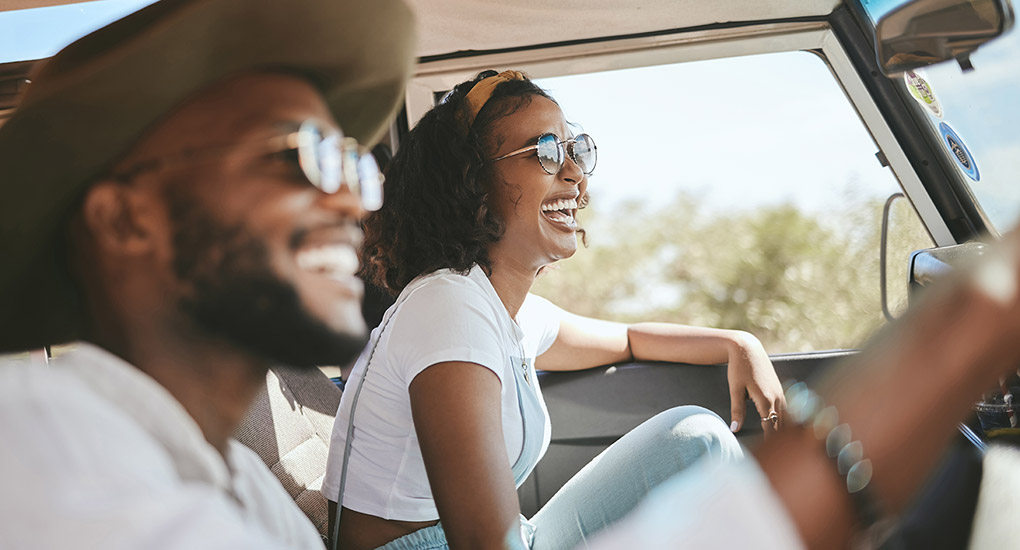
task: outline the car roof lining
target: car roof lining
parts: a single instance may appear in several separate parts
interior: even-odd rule
[[[467,51],[487,51],[529,47],[543,44],[590,40],[603,37],[649,33],[673,29],[749,21],[763,21],[827,15],[841,4],[840,0],[790,0],[763,2],[759,0],[717,0],[710,2],[695,0],[646,0],[639,2],[621,2],[617,0],[563,0],[556,2],[537,0],[407,0],[418,17],[419,38],[418,53],[420,57],[442,56]]]
[[[491,52],[548,47],[553,44],[582,43],[613,37],[653,34],[697,27],[827,16],[841,4],[841,0],[714,0],[710,2],[699,0],[643,0],[639,2],[621,2],[617,0],[563,0],[556,2],[541,0],[406,0],[418,17],[418,56],[426,60],[445,57],[456,57],[472,52]],[[33,61],[5,64],[6,74],[0,74],[0,79],[6,84],[0,92],[0,125],[17,104],[20,82],[29,74]],[[5,11],[79,3],[84,0],[0,0],[0,12]]]

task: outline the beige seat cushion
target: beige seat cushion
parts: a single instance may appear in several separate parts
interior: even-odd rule
[[[255,451],[279,479],[295,501],[322,534],[326,535],[328,519],[327,504],[320,491],[325,471],[329,443],[335,414],[339,404],[341,392],[319,369],[294,369],[281,367],[272,369],[267,374],[266,387],[261,390],[235,434],[238,440]]]

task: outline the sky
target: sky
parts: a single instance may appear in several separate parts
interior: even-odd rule
[[[897,7],[907,2],[907,0],[862,0],[861,3],[874,22]]]
[[[595,199],[612,205],[629,200],[666,201],[679,190],[702,197],[708,207],[722,211],[791,202],[805,211],[823,213],[835,210],[848,199],[884,198],[900,189],[890,169],[881,167],[876,158],[877,147],[823,61],[809,52],[789,52],[545,79],[540,81],[561,104],[568,119],[593,136],[599,147],[599,164],[589,186]],[[956,63],[944,63],[921,71],[943,106],[942,117],[926,114],[931,134],[938,136],[937,126],[944,121],[963,139],[981,173],[977,182],[963,176],[997,229],[1007,230],[1020,218],[1020,31],[1015,30],[978,50],[971,58],[976,70],[964,74]]]
[[[155,0],[102,0],[98,1],[23,10],[0,12],[0,63],[38,59],[49,57],[77,38],[152,3]]]
[[[837,207],[848,184],[858,196],[887,196],[898,189],[890,170],[881,166],[875,156],[877,148],[824,63],[814,55],[803,51],[704,61],[540,80],[563,107],[566,117],[592,135],[599,148],[599,162],[588,188],[597,202],[616,204],[628,200],[669,201],[681,190],[701,197],[707,207],[720,209],[749,208],[788,202],[814,212]]]
[[[848,198],[883,198],[899,189],[894,177],[874,157],[878,149],[823,61],[806,52],[790,52],[588,74],[539,80],[563,106],[566,116],[594,137],[599,148],[599,163],[589,189],[605,208],[631,201],[660,205],[682,191],[701,197],[708,209],[754,208],[787,202],[809,211],[826,213]],[[945,108],[944,118],[931,117],[932,131],[943,121],[952,125],[974,155],[983,176],[972,186],[997,225],[1010,226],[1020,215],[1020,188],[1014,175],[1020,173],[1020,101],[1020,35],[1016,32],[979,50],[973,58],[976,71],[964,75],[954,63],[933,67],[924,72]],[[150,0],[104,0],[92,2],[0,13],[0,63],[47,57],[80,36],[154,1]],[[864,0],[872,15],[884,13],[904,0]]]

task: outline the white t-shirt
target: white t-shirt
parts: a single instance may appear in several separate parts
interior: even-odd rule
[[[205,439],[198,425],[165,388],[141,371],[98,347],[82,343],[79,348],[55,360],[50,366],[0,364],[0,540],[0,548],[194,549],[215,548],[275,549],[323,549],[318,532],[255,452],[232,440],[225,460]]]
[[[503,429],[508,459],[513,465],[521,455],[524,441],[522,402],[527,417],[541,419],[529,425],[529,438],[540,437],[541,447],[526,467],[529,473],[548,446],[550,438],[549,418],[534,373],[534,358],[552,345],[559,331],[559,309],[544,299],[530,294],[513,322],[483,270],[476,265],[466,276],[445,269],[415,279],[403,291],[372,333],[369,343],[353,369],[341,401],[333,431],[322,492],[329,500],[338,500],[340,476],[352,402],[361,379],[366,377],[357,405],[343,505],[352,510],[384,518],[406,521],[427,521],[439,518],[428,481],[412,418],[408,389],[413,378],[429,366],[448,361],[470,362],[491,370],[500,378]],[[520,372],[522,351],[527,364],[527,382],[520,382]],[[367,377],[365,367],[374,345],[375,351]],[[534,394],[519,396],[517,387]]]

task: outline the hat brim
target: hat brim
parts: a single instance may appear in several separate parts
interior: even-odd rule
[[[69,214],[86,189],[159,120],[196,93],[229,76],[255,70],[283,70],[307,76],[320,90],[345,134],[371,145],[383,134],[402,99],[403,88],[413,66],[414,33],[411,12],[398,0],[321,1],[309,0],[162,0],[96,31],[68,46],[40,67],[17,110],[0,129],[0,262],[0,351],[24,350],[78,338],[83,311],[64,264],[63,233]]]

